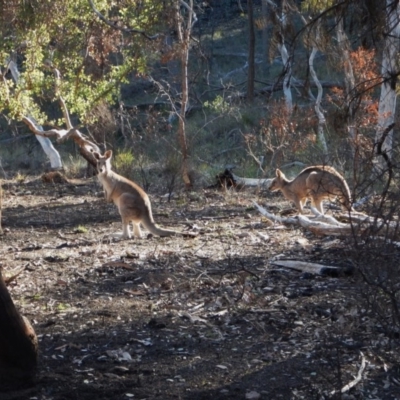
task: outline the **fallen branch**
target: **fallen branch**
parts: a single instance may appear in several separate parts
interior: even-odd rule
[[[314,216],[307,216],[302,214],[289,217],[282,217],[271,213],[253,201],[253,203],[259,212],[268,219],[279,224],[292,225],[298,225],[308,230],[317,235],[341,236],[366,234],[370,239],[373,235],[378,236],[397,235],[400,230],[400,221],[386,221],[379,218],[369,216],[359,212],[341,213],[336,217],[346,222],[341,222],[332,216],[319,213],[315,208],[311,207]]]
[[[362,358],[360,367],[358,372],[357,375],[354,380],[350,382],[346,385],[339,391],[342,393],[344,393],[348,391],[358,384],[362,379],[362,375],[366,367],[367,362],[362,352],[361,354]],[[334,390],[330,392],[330,395],[334,395],[337,391]]]
[[[268,179],[246,178],[240,177],[236,175],[229,169],[225,169],[223,173],[218,174],[216,177],[217,183],[211,187],[216,187],[231,188],[231,187],[240,189],[246,187],[262,187],[268,189],[271,184],[273,179]]]
[[[274,222],[277,222],[283,224],[294,225],[298,225],[299,223],[298,216],[290,217],[283,217],[270,213],[264,208],[258,205],[257,202],[253,201],[253,203],[258,210],[261,214],[269,219]]]
[[[306,262],[295,260],[278,260],[274,261],[271,261],[271,264],[274,265],[296,270],[307,273],[321,275],[338,276],[342,272],[349,272],[348,268],[343,269],[343,268],[335,266],[330,266],[316,263]]]
[[[238,185],[245,186],[259,187],[261,186],[267,189],[269,188],[273,180],[274,179],[269,179],[265,178],[265,179],[250,178],[246,178],[240,177],[232,173],[232,175],[236,181]]]
[[[315,216],[309,217],[305,215],[298,215],[291,217],[285,217],[277,216],[269,212],[264,208],[257,204],[254,200],[253,203],[260,213],[272,221],[282,224],[293,225],[298,225],[309,230],[317,235],[331,235],[336,236],[347,235],[359,231],[361,225],[353,225],[349,223],[342,223],[336,220],[334,217],[320,214],[314,209]]]

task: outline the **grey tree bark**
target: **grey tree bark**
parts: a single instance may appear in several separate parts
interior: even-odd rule
[[[382,142],[380,148],[382,153],[386,153],[390,160],[392,156],[393,148],[393,128],[387,133],[386,131],[389,126],[394,123],[396,106],[397,94],[396,86],[399,63],[400,35],[400,1],[386,0],[386,19],[385,40],[382,55],[381,70],[382,80],[378,114],[378,120],[375,139],[376,143]],[[380,170],[386,167],[383,157],[379,157],[376,161],[375,165]]]

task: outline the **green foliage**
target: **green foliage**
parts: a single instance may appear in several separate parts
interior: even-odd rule
[[[129,177],[131,174],[133,165],[135,158],[131,150],[122,150],[116,154],[114,161],[114,166],[116,170],[117,171],[122,175]]]
[[[223,114],[228,113],[230,110],[230,104],[226,102],[224,98],[222,96],[218,95],[211,101],[206,101],[204,102],[204,106],[215,112]]]
[[[154,51],[157,45],[139,34],[124,35],[120,30],[108,26],[96,16],[87,0],[56,0],[52,2],[10,2],[4,5],[0,19],[0,56],[4,65],[10,57],[17,63],[20,74],[17,86],[11,79],[0,80],[0,112],[7,112],[10,117],[18,120],[24,115],[31,115],[41,123],[60,124],[60,121],[49,121],[38,105],[41,101],[55,101],[61,94],[71,114],[77,115],[82,122],[90,122],[90,111],[101,101],[106,100],[110,102],[117,98],[120,83],[125,81],[128,75],[134,71],[142,74],[146,72],[150,53],[146,50],[150,46]],[[105,0],[99,0],[94,3],[99,11],[111,21],[118,19],[122,25],[144,31],[150,35],[163,30],[166,22],[164,9],[169,3],[147,0],[139,2],[128,1],[121,4],[115,4]],[[61,79],[57,82],[54,73],[55,68],[59,71]]]

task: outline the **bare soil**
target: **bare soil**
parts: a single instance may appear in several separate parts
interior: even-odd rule
[[[279,194],[231,193],[207,190],[179,194],[170,202],[156,194],[151,194],[154,216],[159,225],[198,234],[196,238],[176,237],[167,238],[151,237],[121,241],[110,240],[109,235],[122,230],[115,205],[105,203],[100,188],[95,179],[84,182],[52,184],[33,179],[22,183],[6,182],[3,204],[3,226],[5,233],[0,239],[1,263],[5,277],[24,270],[9,286],[9,291],[22,314],[29,318],[39,338],[40,354],[36,380],[33,386],[0,393],[0,399],[80,400],[139,399],[327,399],[336,398],[359,399],[400,399],[399,341],[378,330],[373,318],[359,300],[359,279],[357,275],[321,276],[274,266],[273,260],[279,258],[311,261],[345,267],[351,265],[346,238],[316,237],[303,230],[274,225],[262,218],[252,206],[253,198],[276,213],[289,206]],[[358,383],[354,382],[364,360],[366,364]],[[344,385],[356,383],[349,391]]]

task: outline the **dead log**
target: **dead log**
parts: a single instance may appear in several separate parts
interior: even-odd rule
[[[245,187],[262,187],[268,189],[273,179],[268,179],[246,178],[240,177],[236,175],[229,169],[225,169],[225,171],[221,173],[216,176],[216,184],[209,188],[216,188],[216,187],[220,188],[231,189],[229,188],[241,189]]]
[[[316,235],[343,236],[355,235],[359,236],[364,234],[372,238],[371,234],[377,237],[385,237],[389,234],[396,238],[399,234],[400,228],[400,221],[386,221],[379,218],[369,216],[360,212],[340,213],[337,217],[346,222],[341,222],[332,216],[320,214],[315,208],[311,207],[311,211],[315,214],[311,216],[301,214],[290,217],[282,217],[269,212],[254,201],[253,203],[259,212],[271,221],[287,225],[298,225],[312,232]]]
[[[343,268],[335,266],[332,266],[315,263],[301,261],[295,260],[277,260],[275,261],[271,261],[271,264],[274,265],[296,270],[306,273],[328,276],[338,276],[342,273],[348,274],[353,272],[353,268],[349,267]]]
[[[8,291],[0,270],[0,389],[5,389],[20,388],[26,385],[32,384],[36,373],[38,350],[38,344],[37,337],[34,330],[28,320],[24,317],[22,317],[16,308]]]
[[[277,216],[269,212],[264,208],[260,206],[254,201],[252,202],[261,214],[274,222],[279,222],[280,224],[297,225],[302,227],[312,232],[317,235],[339,236],[360,233],[361,229],[361,224],[354,225],[350,223],[342,223],[336,220],[334,217],[320,214],[315,209],[316,216],[297,215],[292,217],[285,217]]]

